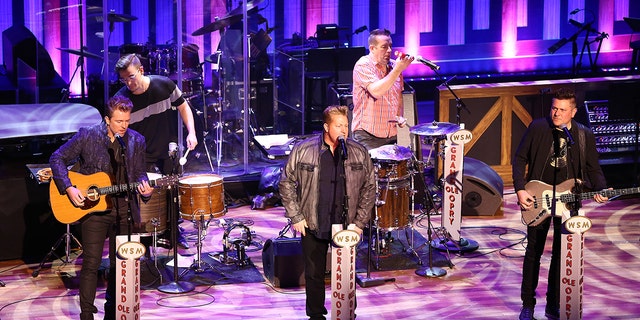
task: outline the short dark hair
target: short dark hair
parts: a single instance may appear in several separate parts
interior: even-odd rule
[[[116,95],[110,98],[106,106],[105,114],[110,118],[112,117],[113,113],[117,110],[124,112],[131,112],[133,108],[132,102],[127,98],[120,95]]]
[[[131,65],[136,66],[134,67],[138,68],[143,65],[142,64],[137,54],[132,53],[123,56],[118,60],[115,66],[115,70],[117,74],[121,71],[126,69]]]
[[[326,107],[323,113],[323,119],[324,123],[328,123],[327,124],[331,122],[333,116],[344,116],[348,117],[348,113],[349,109],[347,106],[333,105]]]
[[[368,44],[371,45],[375,45],[376,43],[376,36],[380,36],[381,35],[390,37],[391,33],[388,29],[375,29],[371,31],[368,38]]]
[[[554,94],[553,99],[558,100],[572,100],[571,103],[572,108],[575,108],[577,104],[576,101],[576,96],[574,91],[568,88],[559,88]]]

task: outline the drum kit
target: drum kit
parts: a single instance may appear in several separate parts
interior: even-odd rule
[[[432,155],[430,151],[426,161],[419,161],[410,148],[397,145],[386,145],[369,150],[374,166],[376,178],[376,199],[371,227],[376,233],[369,237],[369,247],[376,252],[375,267],[379,266],[379,257],[388,253],[390,242],[394,241],[392,231],[404,230],[409,247],[404,249],[414,255],[418,260],[418,264],[422,266],[422,260],[413,246],[413,234],[414,222],[426,213],[429,218],[431,210],[437,211],[437,206],[423,175],[425,165],[432,166],[431,160]],[[458,131],[460,126],[442,121],[416,125],[410,128],[410,133],[422,137],[425,144],[432,144],[432,150],[437,149],[437,144],[446,139],[446,135]],[[424,183],[421,187],[425,190],[424,202],[420,209],[421,215],[414,215],[416,207],[417,182]],[[429,220],[428,243],[431,243],[431,224]],[[429,250],[429,264],[431,264],[431,250]]]

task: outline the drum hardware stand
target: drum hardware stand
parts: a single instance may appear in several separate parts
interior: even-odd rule
[[[196,256],[193,263],[190,268],[192,270],[197,273],[201,273],[209,269],[214,269],[209,263],[203,262],[201,258],[202,248],[202,237],[203,229],[207,227],[208,225],[204,218],[204,214],[199,214],[199,218],[194,219],[194,224],[196,224],[197,230],[197,236],[196,247],[197,251]],[[189,268],[181,273],[181,277],[189,271]],[[203,269],[203,265],[205,266]]]
[[[234,222],[227,227],[223,235],[223,252],[214,254],[209,254],[212,258],[226,265],[235,264],[239,267],[244,267],[250,264],[248,256],[246,254],[246,247],[251,246],[252,238],[251,230],[243,222]],[[233,229],[238,228],[238,227],[243,228],[245,236],[242,236],[229,240],[229,235]],[[229,251],[232,246],[235,247],[236,253],[236,258],[229,256]]]
[[[159,286],[158,290],[165,293],[184,293],[192,291],[196,288],[192,283],[184,281],[179,281],[178,268],[177,236],[178,228],[177,209],[178,199],[177,188],[170,186],[168,189],[171,199],[169,206],[169,211],[173,229],[171,233],[171,241],[173,249],[173,281]]]
[[[408,247],[404,250],[414,255],[418,260],[418,265],[423,265],[423,262],[420,256],[414,247],[414,235],[415,231],[414,224],[413,213],[415,210],[415,193],[416,195],[414,175],[417,170],[418,166],[416,164],[419,162],[412,151],[412,162],[415,165],[409,170],[410,176],[410,213],[410,228],[405,228],[405,238],[407,239]],[[408,233],[410,229],[411,235],[409,238]]]
[[[203,143],[206,155],[210,166],[211,172],[214,172],[213,165],[211,161],[211,159],[208,147],[206,142],[206,138],[209,132],[208,133],[207,122],[207,109],[204,90],[204,88],[200,88],[200,95],[202,96],[203,102],[203,112],[201,112],[196,109],[195,112],[198,116],[202,114],[201,120],[203,125]]]
[[[423,204],[423,208],[421,208],[421,214],[426,214],[427,218],[427,231],[428,235],[427,239],[428,249],[428,266],[423,268],[417,269],[415,272],[417,275],[427,277],[440,277],[446,275],[446,270],[438,267],[433,267],[433,250],[432,241],[433,243],[432,234],[433,232],[431,218],[431,210],[437,210],[432,196],[424,179],[424,175],[421,171],[417,176],[421,177],[421,182],[425,184],[425,203]],[[449,263],[451,269],[453,266],[448,251],[447,252],[447,256]]]
[[[40,271],[44,265],[53,254],[55,256],[65,264],[71,263],[70,262],[69,256],[71,252],[71,241],[73,240],[76,244],[78,249],[82,251],[82,246],[80,242],[70,231],[70,224],[66,224],[66,232],[59,238],[51,249],[43,259],[37,268],[37,269],[32,272],[32,277],[38,277]],[[59,257],[55,252],[63,240],[65,243],[65,257]]]

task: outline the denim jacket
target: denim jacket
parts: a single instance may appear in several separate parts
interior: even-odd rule
[[[279,185],[279,190],[285,210],[285,216],[291,219],[292,223],[296,223],[305,219],[310,230],[318,230],[318,219],[317,212],[319,193],[323,191],[319,189],[319,170],[320,152],[328,148],[323,142],[323,137],[321,133],[320,135],[309,138],[295,145],[284,168]],[[347,139],[347,150],[348,158],[345,163],[348,204],[348,210],[347,223],[353,223],[363,230],[370,218],[375,199],[375,174],[370,156],[366,148],[353,140]]]

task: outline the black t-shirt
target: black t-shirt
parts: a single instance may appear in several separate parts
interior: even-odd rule
[[[149,88],[143,93],[139,95],[132,94],[126,86],[120,89],[117,94],[129,98],[134,105],[131,115],[130,127],[143,135],[146,141],[146,162],[149,163],[155,162],[159,159],[169,159],[168,148],[169,142],[177,142],[178,131],[178,112],[176,108],[185,101],[180,90],[172,80],[166,77],[154,75],[149,75],[150,81]]]
[[[336,152],[335,157],[328,148],[320,154],[320,164],[318,181],[319,185],[318,208],[318,234],[315,236],[321,239],[331,239],[331,228],[332,224],[342,224],[343,220],[342,211],[343,213],[344,188],[345,184],[344,177],[344,165],[340,152]]]

